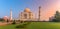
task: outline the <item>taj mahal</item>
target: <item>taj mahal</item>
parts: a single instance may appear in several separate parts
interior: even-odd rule
[[[33,12],[31,12],[29,8],[25,8],[24,11],[19,14],[19,20],[28,21],[40,21],[40,8],[42,7],[39,7],[39,12],[38,10],[39,14],[38,12],[39,16],[38,14],[38,19],[36,19],[32,16],[34,16]]]
[[[30,10],[29,8],[25,8],[25,10],[24,11],[20,13],[20,20],[24,20],[24,21],[28,20],[32,20],[33,18],[33,14]]]

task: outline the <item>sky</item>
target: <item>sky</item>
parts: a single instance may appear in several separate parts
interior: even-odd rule
[[[30,8],[30,10],[36,15],[33,17],[38,18],[38,14],[39,6],[41,6],[41,20],[45,20],[48,21],[49,19],[49,17],[54,16],[54,15],[56,11],[56,10],[60,11],[60,0],[0,0],[0,16],[1,18],[5,16],[10,16],[10,9],[12,9],[13,17],[14,18],[18,18],[19,14],[19,13],[23,12],[25,8]]]

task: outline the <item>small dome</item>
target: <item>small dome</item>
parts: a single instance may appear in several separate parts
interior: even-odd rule
[[[5,19],[9,19],[9,17],[7,16],[2,17]]]
[[[31,9],[27,8],[23,11],[26,12],[30,12],[30,10]]]
[[[6,18],[8,18],[8,16],[3,16]]]

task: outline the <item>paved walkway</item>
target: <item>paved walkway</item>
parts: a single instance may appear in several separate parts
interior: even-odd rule
[[[7,22],[0,22],[0,26],[4,26],[7,25]]]

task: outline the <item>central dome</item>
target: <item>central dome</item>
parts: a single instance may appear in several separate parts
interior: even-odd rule
[[[29,8],[25,8],[24,12],[30,12],[30,9]]]

